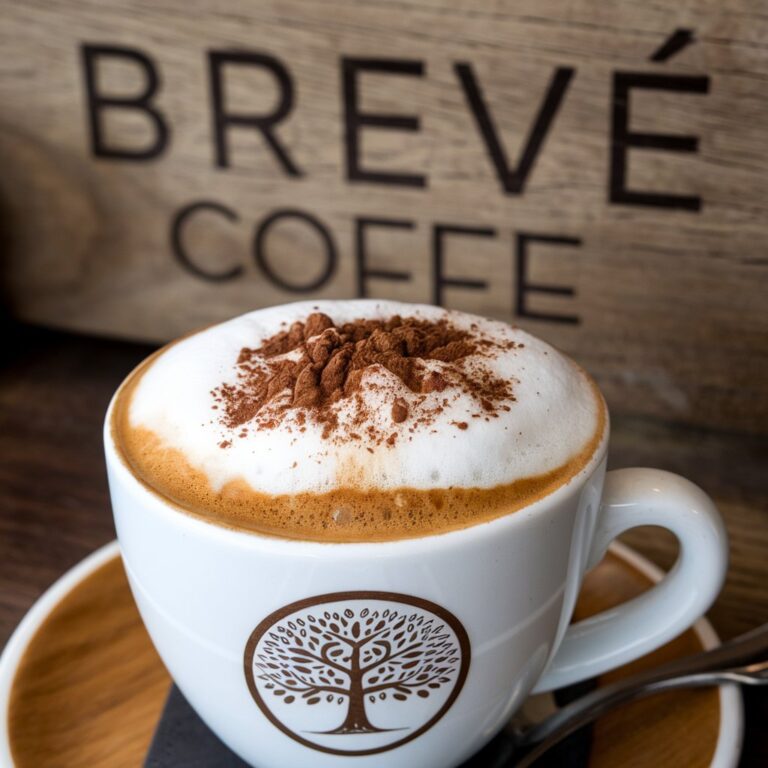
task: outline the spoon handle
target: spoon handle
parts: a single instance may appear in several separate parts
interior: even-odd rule
[[[668,677],[641,684],[616,684],[600,689],[568,705],[519,736],[516,740],[517,747],[535,745],[532,749],[514,761],[515,768],[526,768],[531,765],[543,754],[568,735],[621,704],[636,700],[661,691],[683,688],[696,688],[728,683],[736,683],[750,685],[768,685],[768,660],[760,663],[725,669],[700,671],[674,677]]]
[[[681,687],[696,687],[725,682],[757,684],[765,682],[765,664],[755,666],[754,662],[765,659],[768,654],[768,623],[708,651],[674,661],[595,690],[566,706],[540,723],[515,736],[516,747],[524,748],[536,745],[515,763],[521,768],[530,765],[542,754],[569,734],[598,717],[613,707],[658,691]]]
[[[603,701],[617,697],[616,701],[624,701],[627,694],[641,688],[646,688],[664,681],[710,671],[720,671],[764,660],[768,657],[768,624],[764,624],[711,650],[671,661],[659,666],[597,689],[566,706],[546,720],[526,731],[517,739],[517,743],[525,745],[541,740],[548,731],[543,730],[546,723],[564,720],[573,711],[580,711]]]
[[[657,684],[662,681],[704,672],[715,671],[747,665],[751,663],[765,660],[768,655],[768,624],[764,624],[749,632],[728,641],[708,651],[674,660],[595,690],[562,709],[548,720],[561,716],[565,717],[571,711],[614,696],[624,696],[625,692]],[[532,743],[543,737],[537,735],[543,732],[542,723],[527,731],[518,743]]]

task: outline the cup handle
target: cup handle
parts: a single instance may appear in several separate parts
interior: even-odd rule
[[[567,629],[560,646],[534,690],[540,692],[558,688],[592,677],[631,661],[655,649],[684,631],[709,608],[722,587],[728,564],[728,540],[722,520],[712,500],[698,487],[682,477],[662,470],[644,469],[625,469],[607,472],[602,500],[586,568],[592,568],[602,559],[611,541],[628,529],[643,525],[661,526],[671,531],[680,543],[680,554],[673,568],[657,585],[634,599],[574,624]]]

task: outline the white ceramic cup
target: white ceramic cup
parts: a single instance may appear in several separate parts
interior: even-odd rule
[[[245,761],[262,768],[318,768],[362,763],[373,768],[444,768],[458,765],[491,740],[529,693],[563,686],[604,672],[650,651],[687,629],[711,604],[721,588],[727,566],[727,537],[713,502],[691,482],[662,470],[628,469],[605,473],[608,428],[595,455],[578,475],[550,495],[510,515],[440,535],[376,543],[324,543],[284,539],[229,529],[186,514],[142,485],[119,457],[112,439],[108,413],[104,439],[114,515],[125,567],[143,620],[162,659],[187,700],[216,734]],[[601,559],[609,543],[623,531],[643,524],[670,529],[680,542],[680,557],[671,572],[652,590],[610,611],[568,626],[584,573]]]

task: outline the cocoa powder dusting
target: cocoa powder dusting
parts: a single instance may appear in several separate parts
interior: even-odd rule
[[[511,383],[494,375],[482,362],[482,357],[497,349],[514,349],[514,341],[499,342],[479,336],[476,327],[471,331],[459,329],[444,318],[437,321],[395,316],[386,320],[362,319],[337,326],[328,315],[318,312],[263,341],[258,348],[242,348],[236,361],[237,381],[220,385],[212,393],[223,426],[238,431],[251,422],[260,429],[275,429],[289,412],[300,427],[309,419],[323,426],[323,438],[353,439],[394,445],[398,434],[380,431],[369,422],[371,417],[362,394],[368,372],[385,369],[414,395],[410,401],[396,393],[403,388],[392,384],[391,423],[427,425],[450,404],[447,398],[441,398],[440,404],[428,406],[426,395],[436,392],[470,393],[486,414],[493,414],[514,400]],[[352,419],[342,431],[337,411],[343,400]],[[439,371],[429,369],[426,360],[442,364]],[[382,387],[379,380],[368,383],[371,389]],[[461,429],[468,429],[466,422],[453,422]]]
[[[397,397],[392,406],[392,411],[391,413],[393,422],[397,423],[401,423],[407,419],[409,410],[406,401],[401,397]]]

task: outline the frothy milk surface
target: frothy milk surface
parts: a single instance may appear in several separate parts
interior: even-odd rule
[[[130,376],[117,397],[113,415],[113,431],[126,460],[142,481],[188,510],[227,524],[280,535],[337,540],[380,539],[447,530],[510,511],[561,485],[580,470],[595,451],[605,427],[605,405],[591,378],[568,358],[519,328],[473,315],[429,306],[374,300],[302,302],[254,311],[184,338],[160,351]],[[272,372],[281,360],[317,360],[318,340],[344,333],[344,324],[365,320],[389,321],[398,315],[421,328],[439,322],[461,341],[442,346],[425,358],[406,361],[419,376],[417,383],[375,362],[358,371],[353,395],[350,371],[319,417],[316,391],[302,408],[298,385],[281,390],[284,379]],[[332,320],[332,327],[289,344],[283,338],[318,312]],[[313,363],[308,374],[325,387],[325,370]],[[456,352],[458,343],[469,344],[470,352]],[[267,343],[277,337],[283,346]]]

